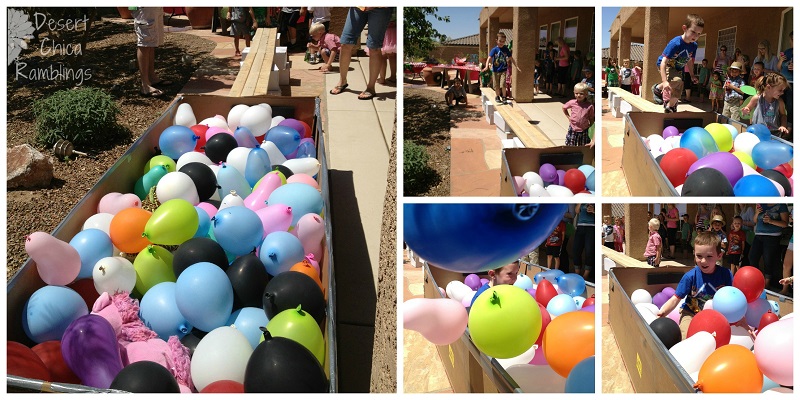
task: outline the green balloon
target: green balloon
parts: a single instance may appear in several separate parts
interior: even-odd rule
[[[145,165],[143,173],[149,172],[152,168],[156,166],[161,165],[165,166],[169,172],[176,172],[176,162],[169,157],[164,155],[159,155],[151,158]]]
[[[155,210],[145,226],[143,235],[148,238],[150,242],[163,245],[179,245],[192,238],[197,231],[199,226],[199,219],[195,207],[188,201],[181,199],[173,199],[163,203]]]
[[[323,336],[319,326],[311,315],[304,311],[298,305],[297,309],[290,309],[282,311],[273,317],[268,323],[266,328],[273,337],[283,337],[294,340],[311,351],[321,364],[324,364],[324,358],[325,346]]]
[[[146,198],[151,188],[157,184],[159,180],[169,172],[167,167],[163,165],[156,165],[135,182],[134,192],[142,201]]]
[[[486,290],[477,297],[471,307],[468,322],[469,332],[473,342],[479,350],[491,357],[503,359],[515,357],[530,349],[536,341],[541,330],[542,317],[537,303],[529,293],[524,290],[512,285],[497,285]]]
[[[588,129],[588,135],[590,139],[593,139],[594,137],[595,130],[595,126],[593,123]]]
[[[136,273],[136,279],[135,288],[142,296],[152,287],[159,283],[166,282],[176,282],[176,278],[173,270],[173,256],[171,252],[162,247],[154,245],[149,245],[138,254],[133,263]]]

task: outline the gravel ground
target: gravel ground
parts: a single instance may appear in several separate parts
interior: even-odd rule
[[[7,192],[7,281],[27,258],[24,248],[24,236],[36,231],[51,232],[102,175],[160,115],[201,64],[208,59],[214,43],[190,34],[178,33],[165,33],[165,44],[156,50],[156,69],[161,78],[173,81],[172,85],[162,89],[166,94],[159,98],[141,97],[138,93],[140,86],[138,71],[134,64],[136,48],[132,24],[103,20],[94,24],[80,61],[73,55],[55,55],[31,43],[18,60],[42,67],[61,62],[75,68],[91,68],[93,76],[82,85],[99,88],[113,95],[122,111],[117,120],[127,131],[124,139],[99,143],[92,147],[76,149],[89,153],[90,157],[80,157],[69,161],[54,159],[54,178],[50,187],[36,190],[17,190]],[[26,143],[49,155],[51,151],[35,144],[34,120],[31,111],[33,101],[46,97],[56,91],[73,87],[74,82],[66,81],[49,82],[18,79],[10,70],[7,82],[7,143],[9,148]],[[59,41],[78,44],[78,37],[65,36]]]
[[[450,136],[451,118],[450,111],[447,107],[441,94],[432,90],[404,88],[404,109],[403,113],[404,131],[404,140],[411,140],[418,144],[426,147],[430,157],[428,164],[438,175],[438,181],[427,190],[429,191],[419,196],[450,196]]]

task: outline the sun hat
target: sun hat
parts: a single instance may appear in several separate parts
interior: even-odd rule
[[[736,69],[741,70],[742,66],[742,64],[738,62],[733,62],[729,67],[729,69]]]
[[[723,224],[725,223],[724,218],[720,215],[715,215],[712,219],[711,223],[715,222],[719,222]]]

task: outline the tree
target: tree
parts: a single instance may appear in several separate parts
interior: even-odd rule
[[[449,16],[439,16],[437,13],[439,7],[405,7],[403,12],[404,16],[404,53],[412,59],[426,58],[435,47],[437,42],[445,40],[446,36],[438,32],[426,17],[431,16],[439,21],[449,22]]]

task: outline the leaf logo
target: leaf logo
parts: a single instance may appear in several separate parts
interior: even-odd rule
[[[27,14],[23,11],[9,8],[7,11],[8,22],[7,43],[7,61],[9,65],[17,59],[22,50],[28,48],[26,38],[30,37],[35,30]]]

